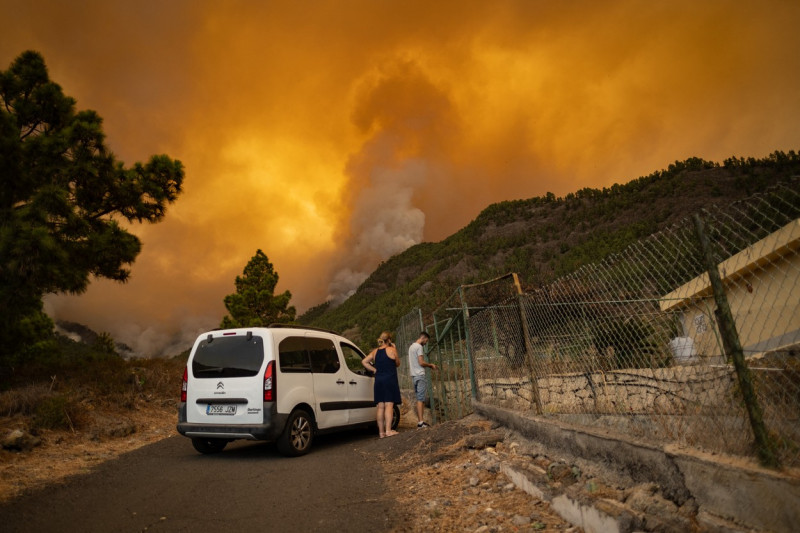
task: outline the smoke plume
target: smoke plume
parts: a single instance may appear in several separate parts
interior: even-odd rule
[[[159,225],[130,227],[144,242],[127,285],[95,280],[84,295],[48,295],[47,308],[51,316],[103,330],[144,356],[175,353],[204,329],[217,326],[225,312],[223,298],[234,291],[234,280],[258,248],[265,251],[281,278],[277,291],[290,290],[298,312],[329,299],[342,300],[382,261],[416,243],[439,240],[462,228],[490,203],[626,182],[692,156],[719,161],[734,155],[762,157],[775,150],[797,149],[800,135],[799,3],[782,1],[643,2],[631,0],[554,2],[533,0],[376,2],[369,0],[299,2],[108,0],[0,0],[0,69],[5,70],[20,53],[31,48],[42,53],[52,76],[82,109],[95,109],[103,118],[109,146],[128,165],[162,152],[182,161],[186,170],[185,191]]]

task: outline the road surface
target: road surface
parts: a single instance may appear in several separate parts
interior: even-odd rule
[[[374,432],[354,431],[318,437],[310,454],[296,458],[284,458],[269,444],[240,441],[233,442],[219,455],[199,455],[186,437],[175,436],[141,448],[98,466],[89,473],[69,478],[65,485],[53,486],[17,499],[0,506],[0,532],[120,532],[137,531],[172,532],[189,531],[240,532],[244,531],[307,532],[320,531],[363,532],[386,531],[393,527],[397,516],[382,477],[380,465],[370,455],[376,440]]]

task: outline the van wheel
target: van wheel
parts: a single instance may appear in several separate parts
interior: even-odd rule
[[[192,438],[192,444],[197,451],[204,454],[220,453],[227,445],[228,441],[224,439],[212,438]]]
[[[399,405],[395,404],[393,406],[393,416],[391,424],[391,429],[396,431],[399,425],[401,416],[400,409]]]
[[[293,411],[288,420],[285,429],[277,441],[277,447],[280,453],[289,456],[299,456],[307,453],[310,449],[314,435],[313,421],[310,414],[301,408]]]

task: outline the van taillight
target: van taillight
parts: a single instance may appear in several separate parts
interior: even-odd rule
[[[275,381],[275,360],[269,362],[266,368],[264,376],[264,394],[263,398],[265,402],[270,402],[275,401],[276,396]]]
[[[186,402],[187,400],[187,396],[188,374],[188,367],[185,367],[183,376],[181,392],[181,402]]]

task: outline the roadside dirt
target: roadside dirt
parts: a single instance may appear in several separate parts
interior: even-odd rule
[[[500,471],[492,457],[497,453],[489,438],[476,445],[473,435],[491,433],[492,423],[475,415],[419,431],[406,412],[397,436],[365,442],[364,453],[380,459],[388,485],[386,497],[396,500],[399,514],[405,518],[393,532],[426,531],[579,531],[561,518],[545,503],[516,488]],[[121,437],[110,437],[90,428],[79,433],[68,431],[44,431],[39,434],[42,443],[29,452],[0,451],[0,502],[8,501],[28,491],[59,483],[69,476],[90,471],[94,466],[125,453],[175,434],[175,407],[149,404],[120,415],[135,432]],[[7,417],[0,419],[0,436],[19,426],[22,421]],[[113,419],[114,413],[97,413],[97,420]]]
[[[394,528],[395,532],[435,531],[440,532],[462,531],[473,532],[526,531],[580,531],[553,511],[548,503],[537,499],[516,487],[499,469],[498,450],[509,445],[503,442],[504,431],[496,430],[492,422],[475,415],[417,430],[412,415],[405,415],[399,435],[379,441],[379,446],[384,448],[379,454],[391,494],[395,497],[406,519],[402,526]]]
[[[29,451],[11,451],[0,448],[0,502],[11,500],[24,492],[60,482],[68,476],[88,472],[93,466],[145,445],[175,434],[175,407],[149,405],[136,410],[126,410],[123,415],[110,411],[97,413],[96,420],[122,420],[131,434],[119,437],[104,435],[97,426],[79,431],[40,430],[36,436],[41,440],[40,444]],[[0,417],[0,437],[7,435],[11,430],[25,428],[24,417]]]

